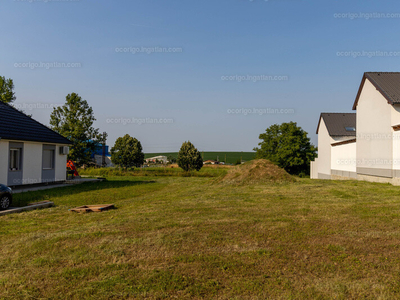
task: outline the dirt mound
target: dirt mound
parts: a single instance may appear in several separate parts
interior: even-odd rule
[[[279,182],[294,182],[295,180],[292,176],[288,174],[285,170],[272,163],[268,160],[262,159],[257,159],[235,167],[230,170],[221,180],[221,182],[231,184],[249,184]]]

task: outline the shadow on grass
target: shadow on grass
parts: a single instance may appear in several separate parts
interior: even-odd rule
[[[59,197],[75,195],[86,192],[102,190],[109,189],[115,189],[127,187],[147,184],[156,183],[156,181],[148,180],[150,181],[139,181],[119,180],[114,181],[106,181],[89,183],[85,183],[74,185],[67,185],[64,187],[60,187],[52,189],[41,190],[37,191],[31,191],[19,193],[13,195],[13,200],[12,207],[21,207],[25,206],[29,203],[34,202],[49,200],[54,197]]]

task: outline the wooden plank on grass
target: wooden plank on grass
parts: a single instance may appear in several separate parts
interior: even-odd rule
[[[100,212],[115,208],[114,205],[115,204],[103,204],[101,205],[86,205],[70,209],[70,211],[75,212]]]

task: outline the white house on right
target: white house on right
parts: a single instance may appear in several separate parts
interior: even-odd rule
[[[384,182],[389,182],[395,184],[400,184],[400,76],[400,72],[369,72],[364,74],[353,108],[356,112],[357,118],[357,145],[356,149],[357,165],[357,179]]]
[[[400,72],[366,72],[363,76],[353,107],[356,112],[355,118],[356,120],[354,138],[346,138],[343,143],[336,143],[328,139],[320,138],[321,130],[319,124],[318,135],[318,159],[311,165],[311,178],[332,179],[354,179],[378,182],[388,182],[400,186]],[[352,144],[347,150],[341,146]],[[337,151],[334,157],[332,155],[333,151]],[[341,147],[334,150],[335,145]],[[353,170],[349,173],[344,173],[348,170]],[[325,150],[330,148],[330,152]]]

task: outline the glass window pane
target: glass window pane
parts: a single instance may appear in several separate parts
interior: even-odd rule
[[[20,149],[17,149],[13,148],[11,149],[10,150],[10,167],[9,165],[10,170],[16,171],[20,170]]]
[[[53,169],[54,167],[54,150],[43,150],[43,169]]]

